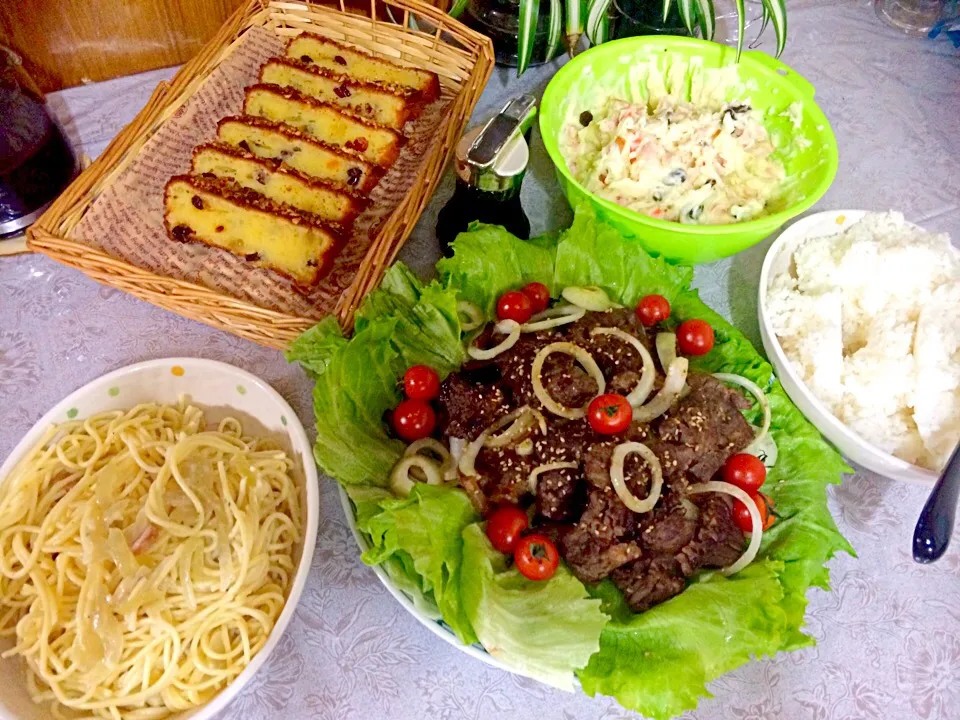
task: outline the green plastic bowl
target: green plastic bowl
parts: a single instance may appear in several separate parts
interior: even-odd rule
[[[653,55],[667,59],[660,64],[667,66],[675,59],[701,63],[704,69],[725,67],[736,62],[734,48],[694,38],[663,36],[641,36],[606,43],[582,53],[560,69],[545,89],[540,111],[540,130],[549,156],[557,168],[560,184],[570,204],[575,207],[585,201],[593,206],[597,214],[628,237],[634,238],[649,252],[676,262],[689,264],[709,262],[738,253],[773,233],[790,219],[809,209],[826,193],[838,168],[838,148],[827,118],[813,100],[815,92],[812,84],[781,62],[760,51],[743,51],[738,67],[739,81],[746,87],[738,95],[749,98],[757,109],[765,111],[764,123],[776,143],[800,134],[810,142],[802,147],[792,146],[790,153],[778,153],[786,172],[785,190],[771,214],[743,222],[724,225],[690,225],[651,218],[594,195],[574,179],[558,147],[562,127],[571,110],[579,112],[584,92],[608,91],[620,97],[629,97],[631,68],[646,64]],[[784,111],[796,101],[803,108],[798,129]]]

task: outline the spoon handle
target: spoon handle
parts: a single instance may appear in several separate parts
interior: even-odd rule
[[[958,496],[960,492],[960,444],[954,450],[943,471],[929,496],[916,524],[913,540],[913,559],[919,563],[930,563],[939,559],[948,547],[953,529]]]

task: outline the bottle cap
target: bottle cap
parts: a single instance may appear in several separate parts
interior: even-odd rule
[[[481,190],[494,191],[519,190],[529,159],[529,149],[523,135],[536,116],[536,101],[532,95],[523,95],[508,102],[499,113],[484,124],[468,130],[457,145],[455,164],[458,177],[468,184]]]

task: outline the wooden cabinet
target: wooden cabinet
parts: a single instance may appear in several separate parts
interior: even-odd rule
[[[22,56],[26,68],[45,92],[79,84],[86,80],[102,80],[155,68],[180,64],[195,54],[244,0],[0,0],[0,41]]]
[[[236,9],[250,0],[0,0],[0,43],[7,45],[23,57],[26,69],[45,92],[80,84],[183,63],[197,53]],[[364,0],[344,0],[347,10],[354,4],[362,4],[365,12],[368,5]],[[450,7],[450,0],[428,0],[441,9]],[[339,0],[319,0],[323,4],[339,4]]]

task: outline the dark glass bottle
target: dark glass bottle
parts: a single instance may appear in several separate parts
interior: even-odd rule
[[[530,223],[521,205],[519,194],[519,190],[487,191],[472,187],[458,177],[454,194],[438,215],[436,231],[441,250],[447,258],[453,254],[449,246],[459,233],[466,231],[470,223],[476,221],[489,224],[501,225],[518,238],[529,239],[530,231]]]
[[[461,138],[456,150],[455,164],[457,177],[454,194],[438,215],[436,231],[441,250],[448,257],[453,254],[450,245],[459,233],[466,231],[470,223],[475,221],[502,226],[519,238],[528,239],[530,234],[530,223],[521,205],[520,192],[529,157],[529,149],[525,135],[535,114],[534,98],[525,95],[508,103],[499,114],[480,127],[471,129]]]

